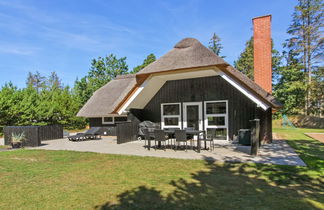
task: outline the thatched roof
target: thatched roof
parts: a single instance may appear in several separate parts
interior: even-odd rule
[[[178,70],[183,69],[203,67],[215,66],[222,70],[225,74],[229,74],[238,82],[242,84],[247,88],[258,95],[273,108],[280,108],[282,105],[270,94],[245,75],[227,63],[221,58],[200,43],[197,39],[191,38],[185,38],[176,44],[174,48],[157,60],[146,67],[140,71],[137,75],[142,75],[163,72]]]
[[[145,77],[149,75],[160,72],[165,72],[184,69],[191,69],[205,67],[216,67],[246,88],[257,95],[265,102],[273,108],[280,108],[282,105],[270,94],[245,75],[227,63],[221,58],[205,47],[197,40],[193,38],[185,38],[176,44],[174,48],[154,62],[147,66],[135,75],[126,75],[120,76],[115,79],[96,91],[89,100],[79,112],[77,116],[90,117],[99,117],[113,113],[115,113],[118,108],[136,86],[137,83],[136,78]],[[138,79],[138,81],[144,81],[139,79]]]
[[[122,75],[111,81],[102,87],[95,91],[91,97],[78,113],[77,116],[84,117],[101,117],[106,115],[111,114],[118,105],[128,94],[136,85],[136,80],[135,75]]]
[[[277,109],[282,107],[282,105],[276,98],[266,91],[252,80],[249,78],[244,74],[233,67],[229,65],[229,66],[224,67],[220,67],[221,70],[230,75],[238,82],[242,84],[243,86],[247,88],[251,91],[255,93],[259,96],[273,108]]]
[[[175,44],[174,48],[154,62],[147,66],[138,73],[138,75],[145,74],[149,74],[153,73],[173,70],[180,69],[200,67],[215,65],[222,64],[226,64],[226,62],[221,58],[201,44],[197,39],[191,38],[186,38]]]

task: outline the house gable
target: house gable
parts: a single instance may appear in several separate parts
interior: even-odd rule
[[[121,114],[133,108],[138,109],[143,109],[147,104],[167,81],[198,78],[215,76],[219,75],[220,76],[240,92],[252,101],[258,106],[260,106],[263,110],[267,110],[270,106],[266,103],[262,101],[259,97],[237,82],[228,75],[221,71],[217,68],[213,67],[214,68],[203,69],[203,68],[169,72],[162,72],[150,75],[150,76],[137,90],[129,100],[125,103],[121,107],[117,112]]]
[[[180,103],[181,110],[181,121],[185,124],[185,110],[182,106],[189,102],[200,102],[203,106],[202,115],[203,120],[206,120],[204,103],[209,101],[227,101],[228,107],[228,130],[229,138],[232,139],[233,135],[237,133],[238,129],[250,128],[250,124],[249,120],[254,119],[257,117],[256,109],[262,111],[262,109],[257,107],[257,105],[219,75],[215,76],[198,78],[167,81],[163,86],[153,97],[143,109],[143,112],[146,117],[146,119],[157,123],[162,122],[161,115],[161,104],[171,104]]]

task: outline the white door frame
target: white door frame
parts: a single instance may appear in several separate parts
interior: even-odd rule
[[[199,130],[203,130],[203,125],[202,108],[202,102],[183,102],[183,128],[187,128],[187,106],[194,105],[198,105],[198,111],[199,117],[198,115],[199,123]]]

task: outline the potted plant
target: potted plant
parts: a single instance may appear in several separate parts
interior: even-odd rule
[[[22,133],[18,134],[14,133],[12,133],[11,140],[11,144],[12,148],[18,148],[22,147],[22,144],[25,139],[25,135],[23,131]]]

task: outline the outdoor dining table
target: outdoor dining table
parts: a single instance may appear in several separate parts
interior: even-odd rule
[[[201,147],[201,140],[204,140],[205,138],[205,131],[203,130],[195,130],[187,129],[189,130],[185,130],[187,135],[197,135],[197,152],[200,153]],[[177,129],[164,129],[164,131],[167,135],[171,136],[172,134],[174,137],[175,131]],[[148,142],[148,148],[150,151],[151,144],[150,139]],[[205,140],[204,148],[207,149],[206,142]],[[201,133],[203,137],[203,139],[201,139],[201,138]],[[151,133],[154,133],[154,131],[151,131]]]

